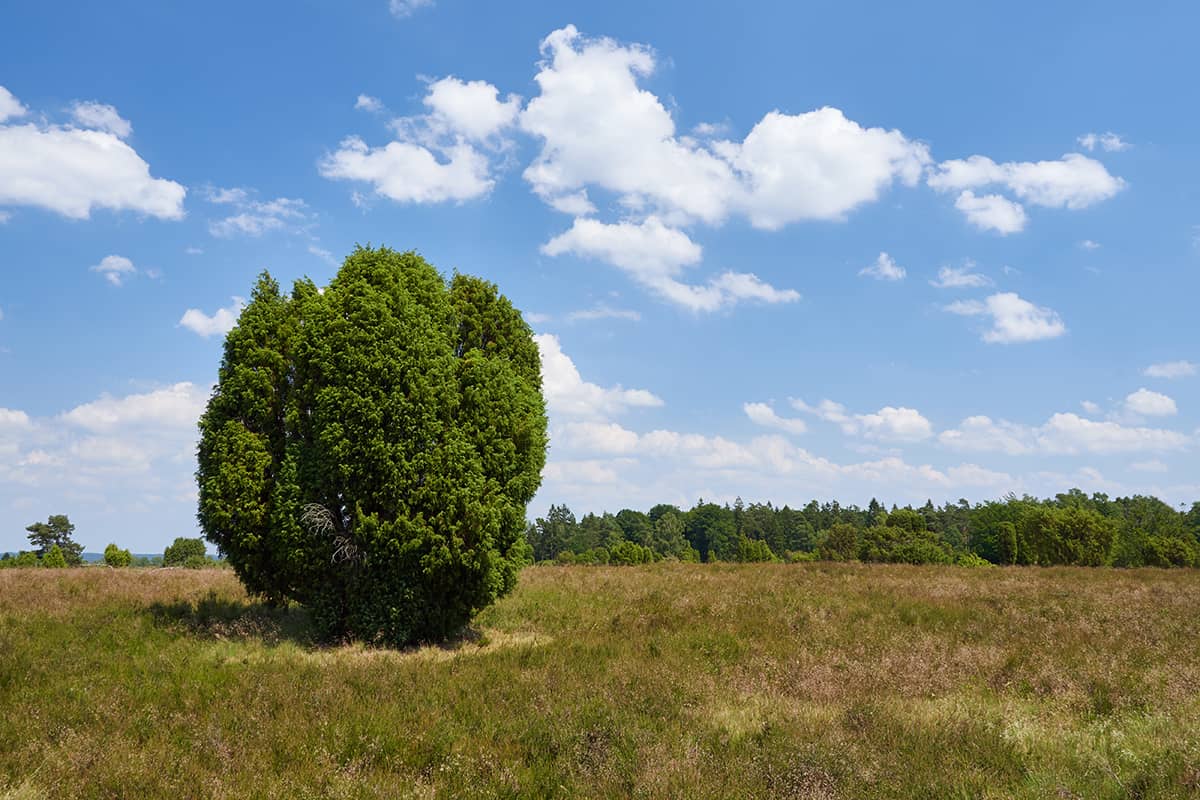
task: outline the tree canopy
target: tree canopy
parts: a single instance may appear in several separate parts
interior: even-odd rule
[[[66,566],[78,566],[82,564],[83,546],[72,539],[75,529],[66,514],[50,515],[46,523],[36,522],[26,527],[29,541],[40,559],[47,557],[52,549],[57,546]]]
[[[445,636],[463,626],[473,614],[513,588],[527,549],[523,537],[525,507],[539,486],[547,439],[539,354],[528,325],[493,283],[460,274],[448,282],[418,254],[358,247],[323,292],[308,280],[297,281],[289,297],[265,272],[226,342],[218,382],[199,427],[199,520],[207,538],[218,546],[249,590],[277,601],[292,599],[310,606],[326,635],[400,644]]]

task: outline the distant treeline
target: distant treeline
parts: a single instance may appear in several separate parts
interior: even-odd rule
[[[686,511],[669,504],[658,504],[645,513],[629,509],[577,519],[565,505],[551,506],[547,516],[527,526],[526,536],[535,563],[634,564],[666,559],[686,561],[776,561],[851,560],[900,563],[1062,565],[1140,567],[1200,566],[1200,502],[1181,512],[1153,496],[1111,497],[1074,490],[1046,499],[1012,496],[973,505],[965,500],[936,507],[930,501],[921,507],[887,508],[874,499],[866,508],[813,501],[799,509],[762,503],[723,505],[702,502]]]

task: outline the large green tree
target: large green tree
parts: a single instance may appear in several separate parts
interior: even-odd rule
[[[249,590],[275,600],[293,599],[309,606],[327,636],[399,644],[442,637],[462,627],[479,610],[513,588],[525,548],[522,538],[525,507],[539,486],[546,448],[546,422],[537,346],[520,314],[489,282],[458,274],[449,283],[418,254],[358,247],[322,293],[310,280],[298,281],[289,297],[264,273],[226,342],[218,383],[201,422],[199,454],[199,519],[207,538],[218,546]]]
[[[46,523],[36,522],[26,527],[28,538],[39,557],[45,557],[55,545],[59,548],[67,566],[78,566],[82,564],[82,545],[74,541],[73,536],[76,527],[69,520],[68,515],[50,515]]]

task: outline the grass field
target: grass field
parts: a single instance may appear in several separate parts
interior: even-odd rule
[[[303,611],[274,612],[248,601],[231,572],[218,570],[0,570],[0,798],[379,798],[407,797],[1176,798],[1200,795],[1200,573],[1192,571],[810,565],[655,565],[638,568],[531,568],[514,594],[480,616],[472,633],[452,645],[401,652],[313,645]]]

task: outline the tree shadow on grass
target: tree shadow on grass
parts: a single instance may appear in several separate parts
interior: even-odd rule
[[[198,601],[180,600],[172,603],[154,602],[148,609],[155,625],[199,638],[228,641],[259,641],[270,646],[287,641],[309,650],[320,650],[350,644],[350,640],[330,640],[321,637],[307,609],[293,602],[285,606],[273,606],[267,603],[223,598],[211,591]],[[379,644],[365,643],[369,649],[404,654],[433,649],[449,655],[487,647],[492,642],[486,631],[470,625],[443,640],[420,642],[399,648]]]
[[[308,611],[295,603],[280,607],[261,602],[251,602],[221,598],[213,590],[197,601],[182,600],[171,603],[155,602],[149,608],[150,615],[156,625],[203,638],[234,641],[258,640],[270,646],[286,641],[308,648],[322,644]]]

